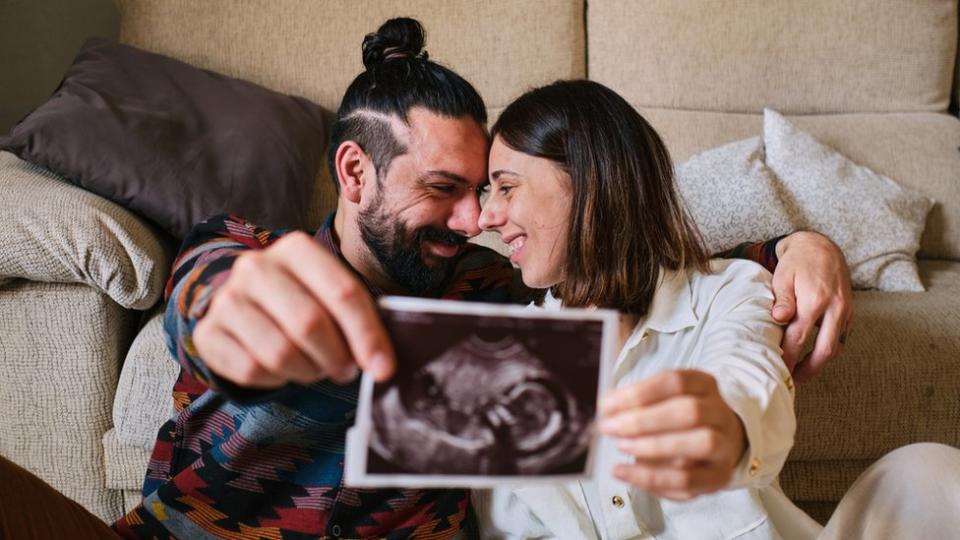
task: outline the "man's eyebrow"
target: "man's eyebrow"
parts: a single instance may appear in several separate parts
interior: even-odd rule
[[[500,176],[504,174],[514,176],[519,176],[519,174],[511,170],[507,169],[499,169],[492,172],[490,176],[494,180],[498,180]]]

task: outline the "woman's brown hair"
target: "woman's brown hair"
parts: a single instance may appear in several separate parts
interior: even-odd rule
[[[642,316],[649,310],[658,282],[660,267],[683,271],[708,271],[708,252],[675,187],[673,168],[669,154],[660,137],[642,116],[615,92],[596,82],[584,80],[556,82],[527,92],[507,107],[492,128],[492,137],[498,136],[511,149],[556,162],[571,178],[573,195],[563,280],[551,290],[567,306],[600,306]]]

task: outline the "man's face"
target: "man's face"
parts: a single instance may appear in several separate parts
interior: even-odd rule
[[[468,238],[479,234],[478,219],[480,213],[478,188],[486,182],[487,135],[484,128],[468,117],[454,119],[442,117],[416,106],[408,112],[409,125],[396,129],[399,141],[407,148],[407,152],[392,161],[384,178],[364,188],[364,204],[359,213],[359,228],[364,241],[389,278],[410,293],[427,296],[439,296],[449,276],[452,262]]]

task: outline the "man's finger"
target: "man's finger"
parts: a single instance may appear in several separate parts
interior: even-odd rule
[[[357,368],[347,348],[344,337],[335,326],[326,310],[300,282],[282,266],[276,265],[269,273],[270,279],[252,280],[247,291],[251,300],[279,325],[286,337],[294,343],[318,369],[340,383],[348,382],[357,376]]]
[[[395,367],[395,355],[391,343],[370,295],[363,285],[339,260],[305,234],[294,239],[288,246],[297,263],[285,265],[308,290],[326,306],[334,322],[342,333],[357,364],[372,375],[378,381],[386,380],[391,376]]]
[[[266,314],[254,303],[233,293],[230,297],[219,297],[220,303],[226,302],[219,322],[222,328],[243,347],[247,354],[255,360],[259,366],[274,376],[304,384],[313,382],[324,376],[319,368],[309,361],[303,353],[282,331],[273,319]]]
[[[791,322],[786,328],[782,341],[783,359],[789,371],[793,372],[800,358],[800,355],[806,342],[812,333],[815,325],[815,319],[798,317]]]
[[[282,386],[287,382],[286,378],[274,376],[262,368],[236,339],[222,328],[214,327],[207,331],[203,344],[203,349],[198,351],[208,368],[220,376],[240,386],[265,389],[278,388]]]
[[[660,373],[636,383],[613,390],[601,400],[600,407],[603,415],[608,416],[630,409],[641,407],[662,401],[668,398],[684,394],[698,396],[704,395],[717,384],[712,376],[704,372],[695,370],[671,370]]]
[[[795,284],[794,282],[795,276],[791,273],[780,272],[781,274],[774,274],[772,285],[775,297],[772,312],[773,318],[781,324],[785,324],[795,317],[796,311]]]
[[[823,366],[838,355],[842,347],[841,338],[846,330],[844,327],[845,323],[839,315],[837,309],[829,309],[824,315],[819,328],[814,349],[796,368],[800,371],[799,375],[795,374],[795,379],[801,382],[816,374]]]

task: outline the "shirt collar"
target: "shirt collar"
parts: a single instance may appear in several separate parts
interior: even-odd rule
[[[693,309],[689,275],[684,272],[673,271],[661,267],[659,281],[648,315],[639,321],[633,332],[624,344],[623,350],[629,350],[641,342],[651,330],[660,333],[673,333],[696,325],[698,318]]]
[[[694,310],[692,292],[688,273],[670,270],[661,267],[658,284],[654,297],[647,315],[638,322],[634,333],[638,336],[648,329],[662,333],[673,333],[696,325],[699,319]],[[550,309],[562,309],[562,302],[556,298],[548,291],[543,302],[543,307]]]
[[[328,215],[321,226],[314,235],[314,239],[336,256],[339,260],[357,276],[366,287],[373,297],[378,297],[384,294],[382,290],[370,284],[364,277],[364,276],[354,269],[346,259],[341,251],[334,227],[335,211]]]
[[[673,333],[696,325],[699,319],[694,311],[692,293],[688,272],[669,270],[661,267],[660,274],[660,281],[653,298],[649,313],[641,323],[645,328],[662,333]]]

